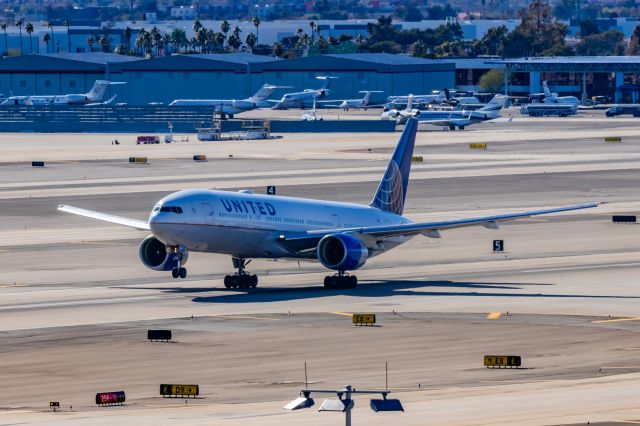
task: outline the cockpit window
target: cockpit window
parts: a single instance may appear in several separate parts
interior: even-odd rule
[[[153,211],[156,212],[160,211],[160,207],[155,207]]]
[[[170,212],[180,214],[184,213],[183,212],[182,208],[178,206],[164,206],[160,208],[160,212]]]

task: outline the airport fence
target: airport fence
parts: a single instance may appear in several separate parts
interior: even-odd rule
[[[211,127],[215,106],[168,106],[164,105],[132,106],[0,106],[0,132],[19,132],[68,133],[83,132],[106,133],[168,133],[171,126],[175,133],[193,133],[198,128]],[[333,120],[311,121],[289,120],[271,120],[271,132],[280,133],[315,132],[387,132],[395,130],[395,122],[379,120]],[[226,132],[241,131],[242,118],[223,121],[222,131]]]

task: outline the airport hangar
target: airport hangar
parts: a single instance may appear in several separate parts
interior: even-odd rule
[[[242,53],[231,54],[178,55],[147,59],[97,52],[6,57],[0,60],[0,93],[7,95],[42,95],[87,92],[97,78],[115,81],[126,81],[126,85],[109,87],[108,96],[117,95],[117,101],[135,105],[143,105],[151,102],[168,103],[177,98],[188,99],[241,99],[252,95],[265,83],[292,88],[280,89],[272,95],[273,99],[281,97],[282,93],[320,87],[324,83],[314,78],[323,74],[339,77],[331,81],[331,99],[361,98],[361,90],[383,90],[376,101],[381,101],[390,95],[419,94],[454,86],[455,66],[453,62],[382,53],[376,54],[339,54],[317,55],[283,61],[274,57]]]

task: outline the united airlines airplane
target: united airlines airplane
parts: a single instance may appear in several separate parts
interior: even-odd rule
[[[255,194],[249,191],[236,192],[200,189],[178,191],[162,199],[153,207],[148,220],[138,220],[62,205],[57,208],[62,211],[151,232],[139,247],[139,257],[144,265],[154,270],[171,272],[174,278],[185,278],[187,273],[185,267],[189,251],[226,254],[231,256],[236,273],[225,277],[224,283],[227,288],[252,288],[257,286],[258,278],[245,270],[247,260],[262,258],[274,259],[283,258],[316,260],[337,274],[325,277],[324,284],[326,288],[356,288],[357,278],[349,273],[363,266],[368,259],[391,249],[418,235],[440,239],[440,231],[475,225],[496,229],[499,222],[532,216],[597,207],[597,203],[463,219],[416,223],[403,215],[418,121],[411,118],[407,123],[371,203],[364,205]]]

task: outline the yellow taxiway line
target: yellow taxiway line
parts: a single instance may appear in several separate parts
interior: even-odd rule
[[[501,316],[502,315],[501,312],[492,312],[487,315],[486,319],[499,319]]]
[[[346,316],[352,317],[354,315],[350,313],[338,312],[329,312],[332,314]]]

